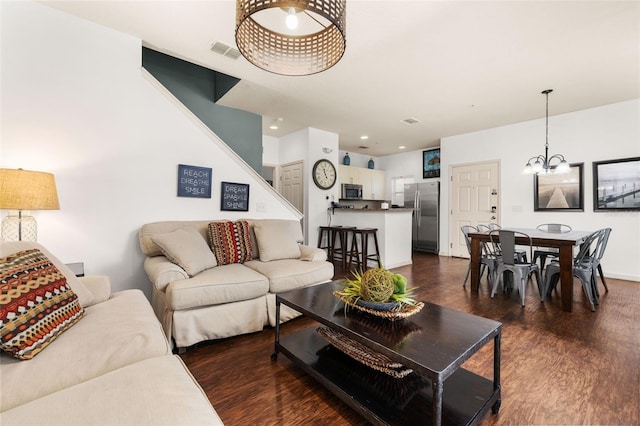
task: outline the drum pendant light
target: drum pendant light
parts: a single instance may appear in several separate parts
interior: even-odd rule
[[[292,76],[301,76],[315,74],[329,69],[341,59],[345,51],[346,43],[345,25],[346,21],[346,0],[236,0],[236,23],[235,38],[239,51],[248,61],[260,68],[273,73]]]

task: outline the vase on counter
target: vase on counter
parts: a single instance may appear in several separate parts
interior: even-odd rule
[[[346,166],[350,165],[350,158],[348,153],[346,153],[343,159],[343,165],[348,165]]]
[[[370,169],[374,169],[374,162],[373,158],[370,158],[368,162],[368,168]]]

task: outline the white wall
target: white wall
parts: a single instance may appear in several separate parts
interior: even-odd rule
[[[435,182],[440,180],[440,178],[435,178],[423,179],[423,161],[422,156],[423,150],[417,150],[419,151],[402,152],[379,158],[376,164],[376,169],[378,163],[380,169],[385,171],[386,185],[386,190],[387,198],[390,198],[392,193],[391,179],[395,177],[404,177],[406,178],[413,177],[415,183],[428,182]]]
[[[263,153],[262,160],[263,164],[279,164],[279,139],[271,136],[263,135],[262,148],[263,146]]]
[[[349,153],[350,162],[350,166],[357,167],[367,168],[369,159],[373,158],[375,165],[374,169],[380,169],[378,162],[378,157],[373,157],[369,155],[351,152],[346,151],[344,150],[340,150],[338,156],[338,164],[343,164],[343,161],[345,154]]]
[[[333,163],[336,168],[336,173],[338,173],[338,135],[333,133],[317,129],[309,128],[309,141],[307,163],[305,174],[307,181],[307,196],[305,199],[305,222],[307,229],[308,243],[313,246],[317,243],[318,230],[319,226],[324,226],[328,225],[328,208],[332,199],[337,201],[340,194],[340,189],[338,175],[334,187],[328,190],[322,190],[315,185],[312,178],[312,168],[316,161],[320,159],[328,159]],[[331,150],[330,154],[323,152],[323,148],[327,148]]]
[[[315,185],[312,178],[312,169],[315,162],[322,158],[332,160],[337,172],[338,156],[338,135],[330,132],[313,128],[307,128],[279,138],[279,159],[278,164],[285,164],[297,161],[303,161],[304,175],[304,180],[303,184],[305,205],[304,206],[304,226],[306,242],[313,247],[317,244],[318,227],[328,224],[327,208],[332,200],[339,200],[339,185],[337,184],[329,190],[322,190]],[[325,153],[323,148],[327,148],[331,152]]]
[[[579,230],[594,230],[611,226],[612,232],[603,262],[605,272],[608,276],[640,281],[640,212],[593,212],[593,187],[592,162],[596,161],[640,156],[640,100],[634,100],[581,111],[549,117],[549,136],[550,154],[562,153],[570,163],[584,163],[584,212],[533,212],[533,176],[521,174],[523,167],[529,157],[544,153],[545,131],[544,118],[517,124],[441,139],[441,216],[440,237],[442,250],[448,250],[449,175],[451,166],[500,159],[501,169],[501,225],[506,226],[533,227],[540,223],[553,222],[566,223]]]
[[[140,40],[55,10],[41,4],[28,2],[0,2],[1,12],[1,167],[45,171],[55,173],[61,210],[32,212],[39,223],[39,241],[65,262],[84,261],[86,274],[102,274],[111,276],[114,290],[140,288],[150,295],[150,284],[143,270],[143,257],[138,244],[138,230],[142,224],[154,221],[252,217],[295,218],[291,211],[274,196],[268,187],[257,175],[250,173],[211,140],[207,134],[150,83],[142,74]],[[177,198],[177,164],[188,164],[213,168],[212,199]],[[220,184],[222,180],[250,184],[250,212],[220,212]],[[256,213],[257,203],[265,206],[264,212]]]

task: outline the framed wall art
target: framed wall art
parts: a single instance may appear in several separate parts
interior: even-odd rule
[[[640,157],[593,162],[593,189],[594,211],[619,211],[640,210]]]
[[[205,198],[211,198],[212,169],[211,168],[188,165],[178,164],[178,181],[177,196],[182,197]]]
[[[431,178],[440,177],[440,148],[435,148],[437,149],[432,149],[423,151],[423,178]]]
[[[249,184],[225,182],[221,182],[221,211],[249,211]]]
[[[584,211],[583,169],[583,163],[574,163],[570,165],[570,172],[561,174],[550,173],[546,174],[539,174],[534,176],[534,211]],[[554,166],[551,170],[555,170]]]

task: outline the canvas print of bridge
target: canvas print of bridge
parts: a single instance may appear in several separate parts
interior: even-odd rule
[[[583,163],[575,163],[571,165],[570,173],[557,174],[553,173],[535,175],[534,180],[534,211],[584,211],[583,194]]]

